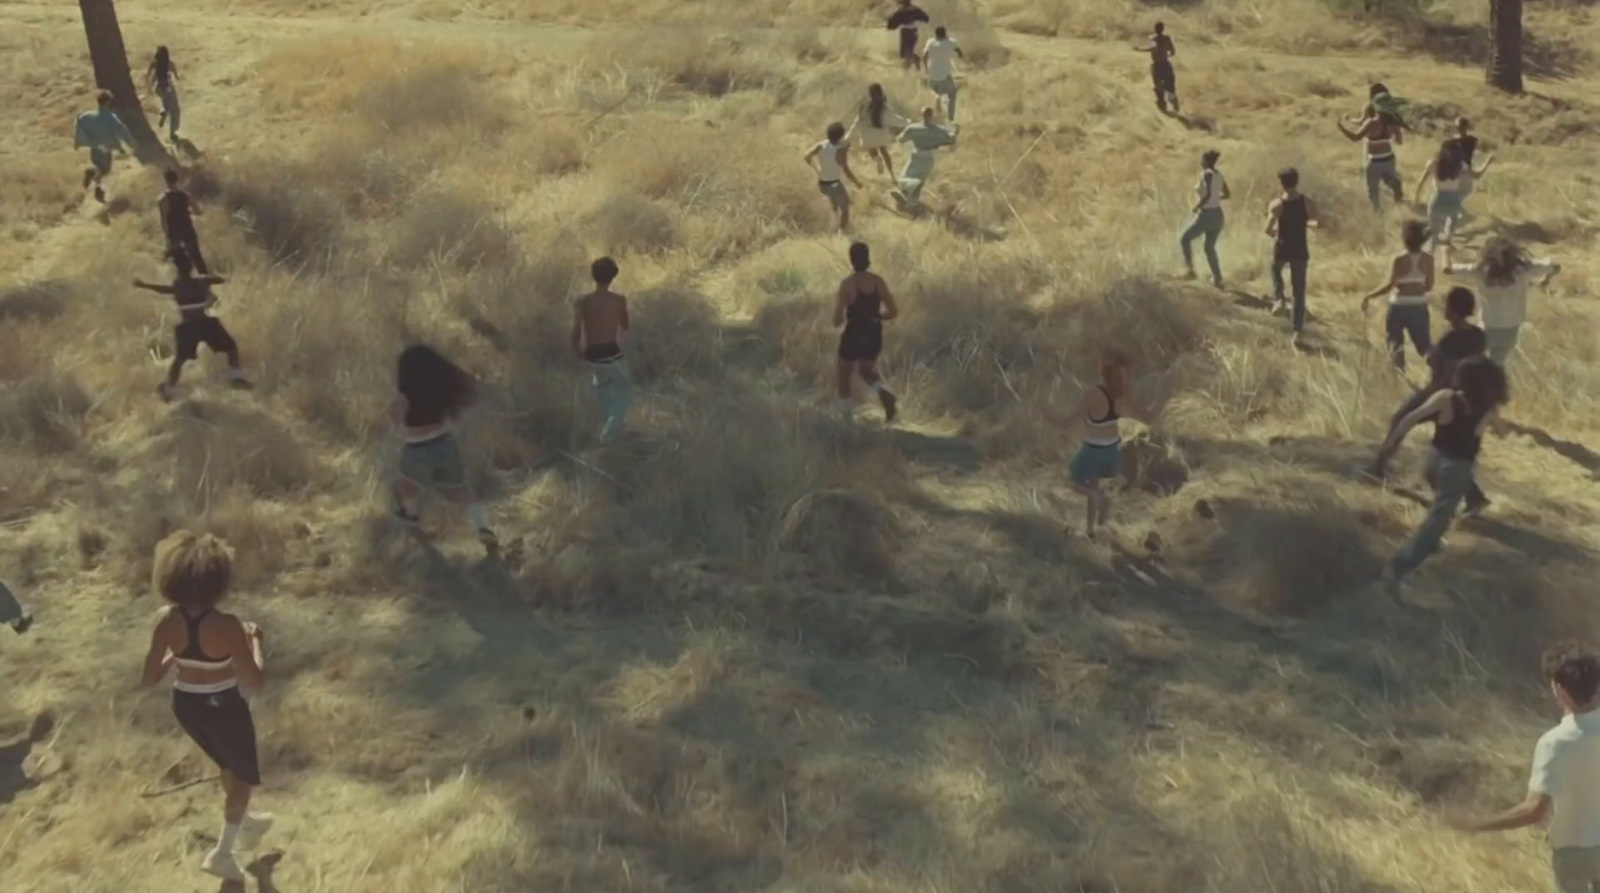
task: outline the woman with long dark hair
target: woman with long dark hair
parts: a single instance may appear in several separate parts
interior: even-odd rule
[[[181,116],[181,107],[176,83],[179,78],[177,67],[172,61],[169,49],[166,45],[159,45],[147,69],[147,81],[151,90],[160,98],[162,109],[158,126],[163,122],[168,126],[170,140],[174,143],[178,141]]]
[[[1464,217],[1463,203],[1469,191],[1469,169],[1456,143],[1447,140],[1441,144],[1436,155],[1425,167],[1419,179],[1416,194],[1420,200],[1425,186],[1431,177],[1434,188],[1434,194],[1428,206],[1428,220],[1432,246],[1436,251],[1442,238],[1448,243]]]
[[[846,142],[861,146],[874,161],[881,172],[893,179],[893,163],[889,148],[896,138],[911,122],[891,109],[881,84],[875,83],[869,85],[867,98],[859,105],[856,117],[846,137]]]
[[[1137,397],[1129,384],[1130,358],[1121,350],[1110,348],[1102,352],[1098,360],[1099,384],[1082,392],[1076,412],[1065,421],[1081,421],[1082,439],[1080,448],[1071,461],[1069,471],[1073,486],[1087,497],[1085,536],[1094,540],[1097,527],[1107,523],[1112,498],[1105,488],[1106,482],[1122,476],[1120,417],[1129,416],[1147,424],[1154,424],[1157,411]]]
[[[1421,526],[1384,567],[1384,580],[1393,586],[1436,551],[1463,501],[1475,487],[1474,470],[1485,430],[1499,425],[1498,409],[1509,401],[1509,391],[1504,371],[1485,356],[1476,356],[1461,361],[1455,368],[1450,387],[1439,391],[1395,425],[1377,454],[1373,473],[1382,478],[1389,460],[1412,427],[1431,420],[1436,428],[1425,473],[1435,497]]]
[[[397,395],[391,406],[391,418],[404,429],[404,445],[399,456],[395,515],[406,524],[419,521],[419,501],[425,489],[431,489],[455,505],[463,507],[480,541],[490,555],[498,554],[499,542],[470,484],[454,428],[461,415],[476,401],[477,389],[473,377],[429,346],[412,344],[400,353],[397,364]]]

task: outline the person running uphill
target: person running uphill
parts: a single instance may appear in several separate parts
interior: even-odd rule
[[[1131,360],[1121,350],[1109,349],[1102,353],[1098,361],[1100,383],[1082,393],[1075,413],[1063,421],[1067,423],[1082,420],[1082,444],[1070,463],[1069,472],[1073,485],[1087,497],[1085,536],[1093,541],[1097,528],[1107,522],[1111,505],[1111,495],[1105,488],[1106,482],[1122,475],[1120,418],[1128,416],[1149,425],[1154,425],[1158,413],[1141,402],[1128,384]]]
[[[868,95],[858,108],[856,117],[844,141],[850,145],[860,145],[874,161],[879,171],[893,179],[893,163],[889,148],[896,138],[911,122],[888,108],[888,101],[881,84],[874,83],[868,86]]]
[[[959,131],[953,123],[948,129],[934,122],[935,110],[931,107],[924,107],[922,114],[922,122],[905,128],[898,140],[911,144],[913,148],[899,177],[893,195],[899,199],[906,211],[914,214],[922,211],[921,193],[934,169],[938,149],[956,144]]]
[[[1399,113],[1400,104],[1389,93],[1382,83],[1371,86],[1371,100],[1363,111],[1363,116],[1352,128],[1347,117],[1340,118],[1337,123],[1340,132],[1352,142],[1364,141],[1365,179],[1369,201],[1374,210],[1379,210],[1380,187],[1387,185],[1390,189],[1396,206],[1403,202],[1403,185],[1398,172],[1395,147],[1403,143],[1404,122]]]
[[[74,148],[88,148],[90,152],[90,166],[85,170],[82,187],[86,189],[93,185],[95,199],[103,204],[106,200],[104,180],[112,171],[114,150],[126,153],[135,149],[137,145],[133,135],[111,108],[112,94],[102,89],[97,95],[97,109],[79,115],[75,125]]]
[[[591,270],[596,289],[574,302],[574,318],[570,341],[574,353],[588,365],[593,386],[605,418],[600,440],[603,445],[611,445],[620,437],[631,398],[632,381],[629,367],[621,347],[630,326],[626,297],[609,290],[619,272],[617,264],[610,257],[603,257],[593,262]]]
[[[897,398],[884,384],[875,367],[882,350],[883,322],[898,317],[898,307],[884,278],[870,271],[870,250],[865,242],[854,242],[849,249],[849,258],[853,273],[842,280],[836,296],[833,318],[834,327],[844,326],[839,342],[837,376],[839,412],[847,423],[853,416],[852,376],[858,375],[877,396],[884,410],[886,423],[893,423],[897,414]]]
[[[204,857],[201,870],[227,881],[242,882],[245,877],[233,853],[254,851],[275,820],[270,814],[248,812],[254,788],[261,784],[256,730],[249,704],[240,690],[241,684],[253,692],[261,691],[266,681],[262,630],[254,624],[217,608],[230,592],[233,551],[215,536],[178,530],[156,545],[152,586],[168,606],[157,616],[140,681],[146,688],[157,684],[176,668],[171,708],[181,728],[219,769],[224,798],[224,824],[216,846]]]
[[[1453,147],[1463,163],[1460,179],[1463,200],[1474,191],[1477,180],[1485,175],[1494,160],[1493,152],[1489,154],[1481,166],[1475,166],[1475,155],[1480,143],[1478,137],[1472,134],[1470,121],[1464,117],[1458,117],[1455,123],[1458,134],[1445,142]]]
[[[462,508],[490,558],[498,554],[500,544],[470,484],[454,428],[461,415],[476,401],[477,387],[471,375],[426,345],[411,345],[400,353],[397,362],[397,393],[390,407],[390,419],[403,428],[404,444],[399,454],[395,516],[407,525],[419,522],[419,501],[425,488],[434,490],[450,502]]]
[[[1463,359],[1456,367],[1450,387],[1433,394],[1420,407],[1399,421],[1380,448],[1374,464],[1373,474],[1382,479],[1388,462],[1410,429],[1425,421],[1433,421],[1435,430],[1425,476],[1435,495],[1422,525],[1385,565],[1383,578],[1392,589],[1438,549],[1463,500],[1475,486],[1474,471],[1485,429],[1499,426],[1498,411],[1510,398],[1503,370],[1484,356]]]
[[[1527,316],[1529,287],[1536,282],[1541,287],[1547,287],[1552,278],[1561,270],[1560,264],[1547,260],[1535,260],[1513,241],[1497,236],[1485,246],[1477,264],[1451,264],[1448,245],[1441,259],[1445,270],[1453,275],[1469,277],[1477,282],[1481,292],[1482,317],[1488,355],[1497,365],[1506,366],[1518,342],[1521,327]]]
[[[1402,239],[1407,251],[1393,259],[1388,280],[1362,298],[1362,311],[1367,311],[1373,299],[1388,293],[1389,300],[1385,323],[1386,341],[1392,361],[1397,369],[1404,370],[1406,365],[1404,348],[1405,340],[1409,337],[1419,357],[1426,357],[1432,347],[1428,298],[1435,281],[1434,257],[1423,249],[1429,237],[1427,226],[1419,221],[1409,221],[1402,226]]]
[[[1171,60],[1176,54],[1175,43],[1165,32],[1164,23],[1157,21],[1154,26],[1154,31],[1149,37],[1146,45],[1133,47],[1136,52],[1148,53],[1152,60],[1151,71],[1157,106],[1164,114],[1170,110],[1172,114],[1177,114],[1180,108],[1176,87],[1175,71]]]
[[[209,271],[198,244],[198,237],[193,218],[200,210],[188,193],[178,186],[179,179],[177,170],[169,169],[163,174],[167,187],[159,201],[160,219],[169,254],[180,249],[192,260],[196,270],[203,275],[208,275]]]
[[[1211,272],[1212,284],[1219,288],[1224,286],[1216,246],[1225,224],[1222,202],[1231,196],[1226,180],[1216,167],[1221,152],[1209,149],[1201,157],[1202,172],[1196,187],[1196,200],[1190,222],[1180,236],[1180,245],[1189,280],[1195,278],[1191,244],[1193,240],[1203,235],[1205,256]]]
[[[1442,237],[1448,245],[1465,214],[1463,203],[1467,195],[1468,180],[1467,167],[1460,156],[1458,146],[1451,140],[1442,143],[1435,157],[1426,165],[1418,182],[1416,193],[1419,199],[1430,176],[1434,185],[1434,194],[1428,206],[1428,220],[1433,249],[1437,250]]]
[[[899,55],[904,69],[921,68],[922,61],[918,54],[918,25],[930,21],[928,14],[909,0],[898,0],[898,9],[887,18],[887,29],[899,31]]]
[[[954,59],[965,57],[957,41],[949,36],[944,26],[937,26],[935,30],[935,36],[927,43],[922,54],[925,65],[928,85],[934,95],[934,106],[938,106],[941,96],[947,101],[946,120],[953,123],[956,119],[957,97],[959,86],[956,80]]]
[[[1272,266],[1271,270],[1275,301],[1278,309],[1288,308],[1289,304],[1285,295],[1284,268],[1289,268],[1293,301],[1291,317],[1294,344],[1300,346],[1306,318],[1307,283],[1309,259],[1309,230],[1319,225],[1315,206],[1310,199],[1298,191],[1299,173],[1295,168],[1286,168],[1277,175],[1284,191],[1269,204],[1266,234],[1274,239]]]
[[[1506,831],[1531,826],[1550,818],[1547,837],[1556,884],[1560,893],[1592,893],[1600,888],[1600,696],[1600,659],[1590,648],[1573,640],[1554,645],[1542,655],[1542,670],[1552,696],[1563,713],[1562,720],[1537,740],[1525,799],[1517,805],[1484,820],[1455,815],[1449,823],[1458,830],[1471,833]]]
[[[826,140],[815,145],[803,158],[817,173],[819,191],[826,197],[837,216],[837,223],[839,231],[847,231],[850,223],[851,196],[843,181],[846,176],[858,188],[864,188],[848,164],[848,144],[845,140],[846,130],[842,123],[835,122],[829,125],[826,132]]]
[[[179,131],[181,119],[181,108],[176,83],[178,79],[177,67],[171,60],[169,49],[164,44],[157,48],[147,70],[147,82],[150,88],[160,99],[162,106],[158,126],[163,123],[168,124],[170,141],[176,144],[179,139]]]
[[[217,302],[211,287],[227,282],[222,277],[207,275],[195,277],[192,261],[181,247],[169,251],[177,275],[170,286],[151,284],[138,279],[133,280],[134,287],[174,297],[180,313],[180,320],[174,331],[175,350],[166,380],[158,386],[158,392],[165,401],[171,401],[176,395],[183,367],[189,362],[197,359],[199,346],[203,344],[215,353],[225,354],[228,361],[230,382],[234,388],[246,389],[252,386],[243,372],[237,343],[220,320],[207,312]]]

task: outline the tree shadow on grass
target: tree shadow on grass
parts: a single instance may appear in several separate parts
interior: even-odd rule
[[[1486,65],[1490,56],[1491,38],[1489,27],[1482,23],[1466,24],[1417,19],[1409,31],[1415,48],[1441,63],[1468,66]],[[1546,38],[1525,29],[1523,39],[1524,72],[1532,78],[1546,80],[1568,80],[1580,74],[1590,58],[1591,52],[1581,45],[1563,40]]]

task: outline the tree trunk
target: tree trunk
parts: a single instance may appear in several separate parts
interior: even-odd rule
[[[151,128],[140,101],[129,66],[125,47],[113,0],[78,0],[98,88],[111,92],[113,109],[132,133],[137,142],[137,156],[142,163],[170,163],[171,159],[160,139]]]
[[[1491,51],[1487,72],[1487,80],[1491,85],[1508,92],[1523,93],[1523,61],[1522,0],[1490,0]]]

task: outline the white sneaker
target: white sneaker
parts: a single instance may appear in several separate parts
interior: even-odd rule
[[[264,837],[273,826],[275,818],[272,814],[267,813],[249,814],[240,824],[240,830],[235,843],[236,849],[247,852],[256,851]]]
[[[214,849],[207,854],[202,864],[202,870],[208,874],[227,881],[243,882],[246,877],[231,852],[225,852],[218,849]]]

